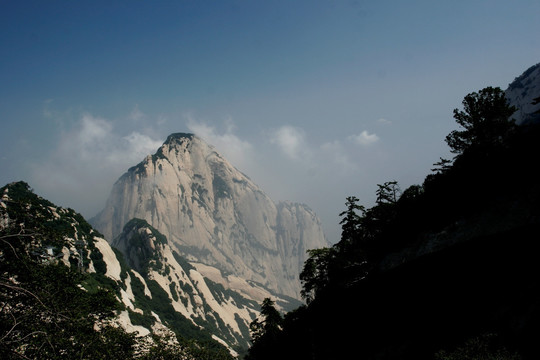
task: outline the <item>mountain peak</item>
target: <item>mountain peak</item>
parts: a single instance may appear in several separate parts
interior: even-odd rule
[[[124,174],[115,184],[104,210],[93,219],[96,228],[103,232],[106,238],[113,239],[122,232],[123,226],[135,217],[144,220],[167,238],[171,246],[189,261],[214,267],[227,274],[260,284],[275,292],[299,299],[300,285],[298,277],[306,257],[306,249],[328,246],[320,221],[312,211],[294,204],[276,204],[254,183],[219,154],[213,146],[193,134],[176,133],[170,135],[158,151]]]
[[[182,142],[186,140],[191,140],[196,136],[192,133],[185,133],[179,132],[177,133],[173,133],[169,135],[164,143],[165,144],[171,144],[177,142]]]

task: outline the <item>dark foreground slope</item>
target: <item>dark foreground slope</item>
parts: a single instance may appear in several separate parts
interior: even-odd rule
[[[314,303],[309,307],[302,333],[306,347],[290,358],[329,359],[345,358],[347,354],[355,353],[360,358],[395,359],[400,358],[432,358],[437,351],[457,347],[472,338],[486,334],[497,334],[497,340],[508,349],[519,352],[524,358],[534,358],[538,353],[538,329],[540,310],[538,278],[538,256],[535,245],[540,236],[537,226],[525,226],[505,232],[472,240],[420,258],[369,278],[361,284],[340,290]],[[290,344],[292,354],[301,348],[294,344]],[[310,348],[311,355],[305,353]]]
[[[423,183],[404,190],[399,198],[380,196],[377,205],[368,210],[357,208],[362,214],[358,217],[344,218],[344,234],[341,242],[326,252],[313,257],[315,270],[304,276],[305,284],[313,285],[309,304],[285,316],[279,333],[263,339],[250,350],[250,359],[349,359],[538,359],[540,355],[538,340],[540,336],[540,265],[537,248],[540,237],[540,193],[536,172],[536,165],[540,156],[540,129],[538,125],[520,127],[505,135],[504,141],[474,146],[459,154],[451,164],[443,161]],[[378,195],[391,194],[396,185],[391,182],[380,187]],[[354,223],[352,236],[345,233],[348,220]]]

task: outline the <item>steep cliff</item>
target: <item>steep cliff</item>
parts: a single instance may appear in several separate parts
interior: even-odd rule
[[[517,109],[513,116],[516,120],[516,124],[520,124],[540,123],[540,63],[531,67],[513,81],[505,92],[505,94],[510,104],[516,107]]]
[[[229,305],[229,313],[233,320],[247,321],[256,315],[256,303],[247,301],[231,305],[230,295],[218,288],[205,292],[211,282],[193,269],[184,270],[172,256],[165,251],[166,239],[147,225],[136,227],[145,237],[139,236],[139,248],[151,247],[153,251],[137,256],[140,272],[129,267],[121,253],[115,249],[74,210],[59,207],[35,194],[25,182],[10,183],[0,189],[0,303],[2,307],[0,314],[0,354],[19,354],[12,358],[97,358],[101,359],[138,358],[145,355],[154,345],[153,335],[164,337],[177,348],[176,355],[188,359],[205,357],[231,359],[235,352],[231,347],[246,347],[247,335],[239,329],[238,323],[221,319],[220,308]],[[172,268],[174,278],[183,280],[181,287],[174,288],[167,282],[162,280]],[[168,256],[172,259],[165,266],[159,261]],[[191,318],[189,311],[200,314],[198,319]],[[183,306],[178,309],[177,300],[181,300]],[[251,304],[251,310],[247,309],[245,304]],[[136,338],[126,334],[136,334]]]
[[[114,315],[114,322],[122,327],[127,333],[136,333],[140,343],[144,345],[152,335],[170,336],[174,344],[181,344],[188,359],[201,357],[187,355],[194,349],[203,349],[213,356],[228,354],[235,356],[248,348],[250,339],[249,324],[259,313],[259,305],[265,297],[272,297],[282,309],[290,309],[299,304],[289,298],[276,296],[259,286],[232,275],[224,275],[218,269],[198,263],[191,264],[171,247],[167,238],[144,220],[134,218],[124,226],[123,231],[113,240],[113,247],[74,210],[61,208],[33,193],[27,184],[21,182],[6,185],[0,189],[0,268],[2,275],[0,282],[0,304],[16,304],[9,292],[13,285],[23,280],[7,266],[17,261],[23,252],[29,254],[36,266],[62,264],[81,274],[83,281],[74,289],[93,293],[96,289],[105,288],[121,303]],[[4,323],[0,330],[0,336],[9,336],[11,327],[21,321],[8,311],[0,316]],[[49,286],[37,284],[38,288]]]
[[[275,297],[266,290],[233,277],[224,277],[218,269],[200,264],[191,265],[170,246],[167,238],[145,221],[140,219],[133,219],[124,226],[123,232],[113,241],[113,246],[123,253],[129,266],[138,271],[154,291],[158,290],[175,311],[157,314],[167,322],[174,322],[179,314],[193,324],[205,329],[230,347],[246,350],[249,345],[249,323],[259,314],[259,305],[265,297]],[[276,298],[279,304],[289,306],[288,299]],[[145,321],[154,322],[153,316],[148,312]],[[203,272],[209,273],[211,278],[203,276]],[[153,300],[148,302],[151,306]]]
[[[110,240],[119,235],[124,225],[134,218],[143,219],[168,238],[172,247],[191,262],[198,263],[218,269],[226,275],[233,275],[262,285],[273,291],[299,299],[300,284],[298,279],[307,249],[327,246],[320,221],[312,210],[304,205],[286,202],[276,204],[255,184],[245,175],[236,169],[211,146],[193,134],[178,133],[170,135],[158,151],[127,171],[114,185],[105,207],[91,222]]]

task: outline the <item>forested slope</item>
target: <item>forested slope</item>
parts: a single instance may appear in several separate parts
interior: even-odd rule
[[[537,186],[535,165],[540,155],[540,130],[538,125],[516,126],[511,116],[515,111],[499,88],[486,88],[463,98],[463,110],[455,110],[453,115],[461,129],[449,133],[446,141],[456,156],[451,160],[441,159],[422,185],[414,185],[402,191],[394,180],[378,185],[376,205],[366,210],[355,196],[347,198],[346,209],[342,214],[342,239],[334,247],[312,251],[301,275],[304,296],[309,304],[277,320],[279,331],[256,338],[248,358],[253,359],[288,358],[295,359],[337,359],[351,357],[362,359],[452,359],[463,358],[532,359],[538,356],[540,304],[536,243],[540,237],[540,191]]]

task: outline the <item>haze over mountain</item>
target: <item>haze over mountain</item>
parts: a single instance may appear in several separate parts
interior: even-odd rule
[[[109,239],[115,239],[127,222],[134,218],[144,219],[168,238],[172,246],[191,262],[202,264],[198,270],[212,272],[218,269],[226,275],[232,274],[246,280],[257,282],[278,293],[299,298],[300,284],[298,277],[306,257],[306,250],[327,246],[321,223],[315,213],[306,205],[288,202],[275,203],[249,178],[235,168],[210,145],[193,134],[177,133],[169,136],[155,154],[147,156],[142,162],[128,170],[114,185],[105,208],[90,222]]]
[[[540,136],[538,80],[540,65],[535,65],[524,72],[509,87],[509,100],[502,89],[489,86],[466,95],[454,115],[459,130],[452,131],[444,140],[455,156],[450,160],[441,158],[421,184],[399,189],[399,182],[393,181],[378,185],[376,206],[366,208],[357,197],[349,197],[346,211],[342,213],[342,240],[331,247],[311,252],[301,276],[307,305],[281,318],[271,304],[262,309],[264,330],[257,334],[245,360],[295,359],[343,359],[355,353],[355,358],[376,360],[385,359],[538,359],[540,354],[538,347],[540,312],[537,250],[535,246],[540,235],[540,196],[534,164],[540,155]]]
[[[313,1],[299,0],[292,4],[288,1],[178,2],[162,1],[125,4],[66,2],[5,1],[0,4],[0,46],[3,50],[0,67],[2,123],[0,135],[0,185],[24,179],[43,196],[60,205],[76,209],[89,219],[102,209],[112,186],[124,171],[158,149],[169,134],[180,131],[193,132],[215,146],[236,167],[251,177],[274,200],[293,200],[309,204],[321,219],[328,239],[333,243],[340,239],[339,216],[346,197],[352,194],[373,205],[375,184],[394,179],[405,185],[415,184],[439,157],[449,157],[441,141],[453,126],[451,112],[465,94],[489,85],[505,88],[519,73],[540,60],[540,3],[536,1],[412,2]],[[206,137],[190,123],[209,129],[213,138]],[[226,149],[248,149],[237,158]]]
[[[308,248],[328,246],[317,216],[305,205],[287,202],[275,203],[204,140],[192,134],[171,134],[157,152],[130,169],[115,184],[105,209],[94,219],[108,238],[93,229],[75,210],[59,207],[39,196],[24,182],[13,182],[0,189],[0,264],[2,268],[0,353],[20,353],[28,358],[48,358],[47,352],[78,359],[89,348],[98,359],[117,350],[141,357],[135,338],[122,333],[116,325],[147,338],[162,333],[181,344],[182,358],[230,358],[249,345],[249,322],[259,316],[259,300],[272,296],[281,308],[295,302],[277,293],[298,297],[298,274]],[[377,205],[369,209],[356,207],[364,216],[347,218],[356,229],[335,246],[312,252],[316,267],[306,266],[302,279],[316,285],[306,307],[301,307],[286,316],[281,337],[286,346],[269,344],[279,357],[264,350],[263,357],[285,358],[284,348],[293,359],[318,357],[325,359],[362,351],[367,355],[396,354],[396,358],[413,358],[402,354],[427,354],[479,335],[482,340],[486,331],[498,331],[501,340],[533,359],[537,358],[538,289],[535,242],[539,234],[539,193],[532,164],[538,158],[540,133],[538,126],[540,65],[535,65],[516,78],[506,92],[510,103],[519,109],[513,116],[521,126],[504,127],[505,133],[473,143],[451,161],[442,159],[420,185],[414,185],[400,192],[396,181],[379,185]],[[482,130],[494,124],[477,121]],[[215,355],[188,355],[202,350]],[[351,332],[349,324],[362,324]],[[67,331],[61,325],[74,326]]]
[[[112,296],[107,304],[116,311],[108,314],[108,319],[128,333],[137,336],[125,343],[108,335],[107,341],[134,348],[125,350],[139,358],[154,345],[153,335],[170,337],[171,344],[181,345],[177,350],[186,359],[199,359],[206,353],[211,358],[230,359],[249,347],[249,323],[259,314],[259,304],[263,298],[271,296],[288,309],[298,304],[272,295],[266,290],[234,277],[228,277],[234,290],[227,289],[221,284],[225,281],[214,273],[211,280],[204,276],[176,252],[165,236],[143,220],[133,218],[114,241],[114,248],[74,210],[59,207],[38,195],[25,182],[15,182],[0,188],[0,266],[2,273],[0,284],[0,303],[3,309],[0,313],[0,353],[32,355],[28,358],[53,358],[52,354],[63,353],[62,357],[77,358],[83,353],[88,358],[131,358],[130,354],[112,355],[114,349],[98,350],[98,354],[88,355],[89,348],[100,347],[91,341],[84,348],[77,343],[92,336],[92,329],[97,332],[91,317],[83,324],[62,302],[69,298],[69,309],[79,307],[94,314],[101,308],[94,303],[89,307],[83,307],[101,289]],[[65,324],[75,320],[86,338],[71,338],[76,331]],[[64,278],[65,273],[76,273],[75,278]],[[50,319],[55,319],[54,330],[49,327]],[[105,326],[101,317],[97,324]],[[47,346],[41,343],[48,337]],[[6,302],[18,306],[5,306]],[[67,342],[59,345],[67,337]]]
[[[290,310],[299,305],[300,282],[299,277],[308,249],[327,246],[320,220],[306,205],[287,202],[275,203],[245,175],[236,169],[211,146],[193,134],[178,133],[170,135],[158,151],[127,171],[116,183],[105,208],[93,221],[105,233],[103,237],[73,210],[60,208],[35,194],[25,182],[10,183],[2,189],[0,230],[6,239],[31,236],[33,240],[23,244],[32,261],[50,264],[63,263],[73,270],[90,275],[94,282],[114,293],[121,305],[113,320],[128,333],[138,333],[136,345],[155,335],[172,337],[173,344],[180,344],[180,353],[188,354],[198,349],[228,358],[245,352],[250,343],[249,324],[259,315],[259,304],[266,298],[273,298],[282,310]],[[12,319],[7,315],[8,326]]]

